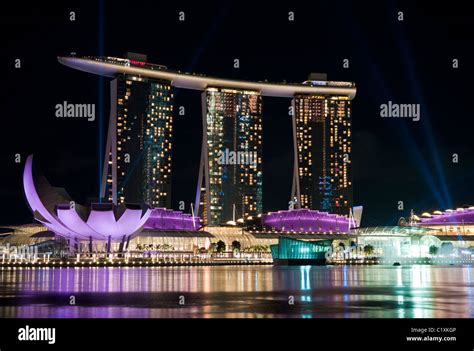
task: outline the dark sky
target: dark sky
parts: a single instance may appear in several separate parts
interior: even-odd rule
[[[21,181],[23,164],[14,163],[14,155],[19,152],[24,159],[33,152],[43,172],[53,185],[64,187],[79,202],[98,196],[101,123],[105,134],[109,110],[108,79],[73,70],[58,63],[55,57],[76,52],[78,56],[91,55],[121,56],[128,51],[148,54],[149,62],[163,64],[174,69],[238,79],[302,82],[312,72],[327,72],[330,80],[356,81],[358,94],[353,102],[354,204],[364,206],[364,225],[392,225],[412,208],[417,211],[474,204],[473,141],[473,18],[468,7],[461,7],[452,1],[444,4],[389,1],[367,7],[357,2],[340,1],[270,2],[266,5],[240,1],[192,2],[188,5],[179,1],[132,1],[72,2],[68,4],[48,5],[43,2],[27,6],[20,2],[12,2],[0,13],[0,64],[2,80],[0,95],[1,126],[0,149],[0,188],[1,200],[0,225],[32,222],[32,216],[24,199]],[[286,208],[291,189],[292,155],[291,121],[288,113],[289,99],[264,98],[264,207],[265,211]],[[173,157],[173,208],[182,200],[188,203],[194,200],[201,142],[200,93],[195,91],[176,90],[175,106],[186,106],[186,116],[176,116]],[[83,119],[55,118],[55,105],[64,101],[75,103],[94,103],[104,116],[91,123]],[[390,100],[396,103],[421,104],[421,118],[418,123],[407,119],[384,119],[380,117],[380,105]],[[295,11],[295,22],[288,22],[288,11]],[[397,201],[404,201],[405,211],[397,211]],[[185,22],[178,21],[178,11],[185,11]],[[397,21],[397,11],[404,11],[404,22]],[[240,69],[233,69],[233,58],[240,59]],[[452,163],[452,153],[459,153],[459,164]],[[21,58],[21,69],[14,69],[15,58]],[[69,11],[76,11],[76,21],[69,21]],[[345,58],[350,60],[350,69],[344,69],[342,63]],[[459,59],[459,69],[452,69],[453,58]]]

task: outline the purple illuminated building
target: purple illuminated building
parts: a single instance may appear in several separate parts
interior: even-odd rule
[[[199,230],[202,226],[201,219],[198,217],[194,217],[190,214],[183,213],[179,211],[175,211],[168,209],[160,208],[156,208],[151,210],[152,211],[150,216],[146,222],[144,228],[147,229],[170,230],[184,230],[188,231]]]
[[[33,177],[33,158],[31,154],[26,161],[23,177],[24,189],[27,201],[34,215],[35,219],[57,235],[71,241],[84,240],[120,240],[124,241],[140,231],[151,214],[152,210],[135,205],[115,206],[111,204],[92,204],[89,208],[73,202],[64,190],[52,187],[43,176]]]
[[[305,233],[320,232],[328,232],[347,233],[350,228],[350,222],[348,217],[315,210],[305,209],[296,209],[294,210],[280,211],[263,215],[261,219],[266,230],[273,230],[287,232],[301,232]]]
[[[474,224],[474,207],[468,208],[461,208],[454,210],[447,210],[443,212],[437,211],[432,214],[426,213],[422,214],[422,216],[419,220],[421,225],[450,225],[448,224],[456,225],[454,224],[467,225]]]

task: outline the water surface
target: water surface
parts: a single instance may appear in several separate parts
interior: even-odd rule
[[[106,317],[167,318],[179,317],[190,318],[229,317],[258,318],[262,317],[329,318],[381,317],[408,318],[473,318],[474,300],[473,267],[463,266],[419,266],[398,267],[382,266],[344,266],[310,267],[237,266],[118,268],[0,268],[0,317],[65,318],[77,317],[88,318]],[[76,305],[70,305],[72,295]]]

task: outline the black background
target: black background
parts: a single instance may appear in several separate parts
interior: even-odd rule
[[[0,12],[0,67],[2,80],[0,86],[0,190],[1,198],[0,225],[32,222],[32,216],[24,200],[21,182],[23,164],[14,164],[14,154],[21,153],[24,162],[27,155],[33,153],[43,172],[53,185],[62,186],[80,203],[99,194],[99,155],[104,146],[109,107],[108,79],[73,70],[58,63],[56,57],[76,52],[78,56],[91,55],[121,56],[128,51],[148,54],[149,62],[166,65],[173,69],[239,79],[301,82],[312,72],[327,72],[330,80],[356,81],[358,94],[353,102],[353,136],[354,194],[355,204],[364,206],[363,225],[394,224],[412,208],[417,212],[474,204],[472,138],[473,18],[468,7],[454,2],[430,3],[389,1],[370,4],[344,1],[278,2],[263,3],[234,1],[204,2],[156,1],[103,1],[26,4],[17,0]],[[288,99],[264,98],[264,211],[286,208],[290,196],[292,167],[292,138]],[[176,90],[174,106],[185,106],[187,115],[175,117],[172,202],[175,210],[180,200],[189,203],[194,200],[201,142],[201,112],[199,91]],[[379,106],[389,100],[398,103],[421,103],[422,114],[419,122],[403,119],[382,119]],[[64,102],[96,104],[96,122],[88,122],[84,119],[56,119],[54,105]],[[288,22],[288,11],[295,11],[295,22]],[[15,58],[21,58],[22,69],[14,69]],[[186,21],[178,21],[178,11],[185,11]],[[451,163],[453,153],[459,153],[459,164]],[[233,69],[233,58],[240,59],[240,69]],[[350,69],[344,69],[342,63],[345,58],[350,59]],[[398,11],[404,11],[404,22],[397,21]],[[459,59],[459,69],[452,69],[453,58]],[[404,200],[405,211],[398,211],[397,203]],[[76,21],[69,21],[69,11],[75,11]]]
[[[225,348],[231,343],[241,349],[289,349],[293,348],[314,350],[324,348],[335,350],[378,350],[393,349],[398,346],[405,350],[472,350],[474,343],[470,334],[473,322],[469,319],[358,319],[226,319],[171,319],[167,320],[145,319],[64,319],[60,321],[49,319],[13,319],[9,320],[3,319],[0,323],[2,330],[0,346],[4,351],[17,350],[62,350],[67,349],[112,350],[159,349],[165,348],[178,349],[197,349],[204,348],[212,350]],[[50,345],[45,341],[18,341],[18,329],[27,326],[35,328],[56,327],[56,344]],[[407,337],[455,337],[457,341],[407,341]],[[412,332],[412,328],[422,329],[431,328],[455,328],[454,332],[447,333],[439,332],[423,334]]]

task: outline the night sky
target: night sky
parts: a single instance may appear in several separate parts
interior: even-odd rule
[[[56,57],[74,52],[79,56],[121,56],[128,51],[148,54],[148,62],[166,65],[171,68],[214,76],[241,79],[298,82],[304,81],[310,72],[326,72],[330,80],[355,81],[358,93],[353,101],[353,168],[354,204],[364,206],[363,225],[393,225],[412,208],[417,212],[474,204],[472,185],[474,177],[472,93],[473,89],[473,19],[467,7],[460,7],[451,1],[447,4],[390,1],[368,7],[352,2],[271,2],[266,6],[243,2],[220,1],[215,3],[193,2],[187,5],[179,1],[123,1],[81,2],[53,6],[38,2],[34,6],[12,1],[0,14],[2,84],[0,88],[1,131],[0,144],[0,225],[32,222],[32,216],[24,199],[21,178],[25,157],[32,153],[44,174],[53,185],[64,187],[78,203],[99,196],[99,150],[103,150],[109,110],[109,79],[77,71],[58,64]],[[263,101],[264,129],[264,211],[287,208],[291,190],[293,155],[291,119],[288,113],[289,99],[267,98]],[[194,201],[202,136],[200,92],[188,90],[175,90],[175,107],[185,106],[186,116],[175,115],[174,131],[172,204],[176,210],[181,199],[187,203]],[[55,118],[55,105],[62,102],[96,104],[97,120]],[[380,118],[380,105],[390,100],[396,103],[421,104],[421,118],[418,123],[406,118]],[[185,22],[178,21],[178,11],[185,11]],[[15,153],[22,154],[22,164],[15,164]],[[288,11],[295,12],[295,22],[288,21]],[[234,58],[240,59],[240,69],[233,69]],[[453,152],[459,154],[459,163],[452,163]],[[69,21],[70,10],[76,13],[76,21]],[[453,59],[459,59],[459,68],[452,69]],[[21,59],[21,69],[14,68],[16,58]],[[398,11],[404,11],[404,21],[398,21]],[[404,201],[404,211],[398,211],[398,201]],[[349,69],[343,68],[343,59],[349,59]]]

